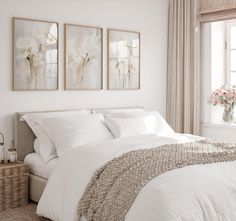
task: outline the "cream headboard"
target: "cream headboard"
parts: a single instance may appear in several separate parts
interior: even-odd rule
[[[70,110],[57,110],[55,111],[51,111],[31,112],[26,112],[16,113],[15,116],[15,127],[14,136],[15,146],[17,150],[18,158],[18,160],[23,161],[26,155],[30,153],[34,152],[33,145],[33,143],[36,137],[25,121],[22,121],[21,118],[24,115],[28,113],[43,113],[48,112],[67,111],[72,111]],[[106,108],[109,109],[138,109],[136,108],[144,109],[141,107],[127,107],[125,108]],[[94,109],[97,110],[102,110],[100,109]]]

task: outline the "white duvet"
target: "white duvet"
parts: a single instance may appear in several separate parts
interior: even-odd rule
[[[196,165],[170,171],[163,174],[153,179],[141,190],[132,206],[126,216],[125,221],[236,221],[236,162],[228,162],[226,163],[218,163],[206,165]],[[154,135],[146,135],[135,137],[116,139],[76,148],[64,154],[59,160],[57,166],[50,178],[38,205],[37,214],[51,219],[57,221],[78,221],[79,219],[77,212],[78,205],[86,186],[97,169],[104,165],[108,161],[126,152],[137,149],[155,147],[165,144],[187,142],[201,139],[202,138],[189,135],[183,135],[177,134],[170,137],[165,137]],[[85,220],[84,218],[79,220]]]

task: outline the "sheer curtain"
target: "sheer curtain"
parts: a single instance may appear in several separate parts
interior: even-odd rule
[[[167,120],[176,132],[199,134],[200,130],[200,23],[198,14],[200,9],[200,0],[170,0],[169,19],[169,28],[168,51],[168,62],[167,85]]]

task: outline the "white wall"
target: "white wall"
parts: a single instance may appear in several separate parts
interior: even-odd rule
[[[146,108],[159,110],[161,114],[165,115],[166,85],[167,51],[168,17],[168,0],[102,0],[98,1],[94,0],[30,0],[0,0],[0,25],[1,29],[0,38],[0,131],[4,132],[6,136],[6,147],[9,147],[13,134],[13,113],[21,111],[28,111],[79,108],[90,107],[97,107],[143,106]],[[63,73],[64,66],[63,61],[63,22],[100,26],[105,28],[116,28],[132,30],[136,30],[141,32],[141,90],[137,91],[63,91],[63,84],[64,80]],[[11,20],[12,16],[57,21],[60,23],[60,37],[59,41],[60,59],[59,65],[60,75],[60,90],[51,92],[15,92],[11,90],[12,86],[12,29]],[[106,88],[106,33],[105,29],[104,36],[104,88]]]

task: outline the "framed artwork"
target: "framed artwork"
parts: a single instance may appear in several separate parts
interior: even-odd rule
[[[102,48],[103,42],[103,32],[102,28],[96,27],[77,25],[69,24],[65,24],[65,90],[98,90],[102,89],[103,83],[102,75],[103,69],[102,58],[103,60],[103,52]]]
[[[113,90],[135,90],[140,89],[140,33],[138,32],[127,31],[111,29],[108,29],[108,89]]]
[[[58,89],[58,23],[54,22],[37,20],[20,18],[13,18],[13,90],[54,90]]]

